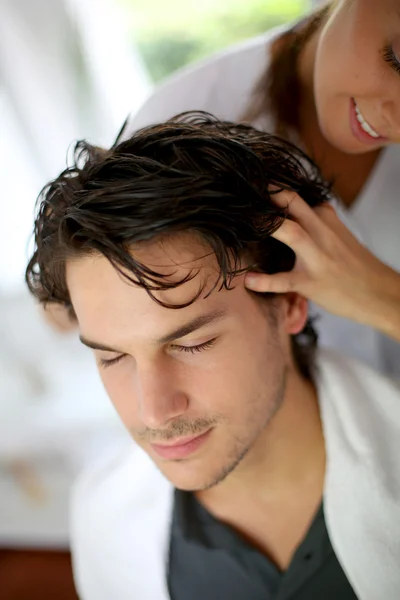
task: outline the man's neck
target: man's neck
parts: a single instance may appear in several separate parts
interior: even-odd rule
[[[325,471],[325,447],[316,391],[312,384],[295,375],[289,378],[283,405],[239,466],[220,484],[206,491],[196,493],[197,499],[213,516],[233,528],[252,545],[258,549],[283,570],[287,568],[295,550],[309,528],[317,510],[321,503]]]

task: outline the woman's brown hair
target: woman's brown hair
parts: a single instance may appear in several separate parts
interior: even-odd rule
[[[267,112],[271,115],[275,126],[274,133],[288,138],[288,132],[292,129],[298,129],[299,121],[300,88],[297,70],[299,56],[308,41],[326,19],[332,9],[334,2],[329,2],[314,12],[308,17],[277,38],[274,42],[271,49],[272,59],[257,85],[248,108],[244,115],[244,121],[253,123]]]

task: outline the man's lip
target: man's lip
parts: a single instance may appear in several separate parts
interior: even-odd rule
[[[173,448],[183,446],[191,442],[208,432],[206,431],[204,432],[191,437],[183,438],[177,441],[173,441],[172,443],[158,444],[160,443],[152,443],[150,444],[154,447],[163,448]]]
[[[165,460],[182,460],[190,456],[198,450],[208,438],[210,433],[212,432],[212,428],[207,431],[199,435],[188,438],[184,438],[167,445],[151,444],[153,451]]]

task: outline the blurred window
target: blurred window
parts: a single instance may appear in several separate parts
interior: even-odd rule
[[[154,81],[158,81],[177,69],[189,63],[202,58],[233,43],[261,34],[270,28],[297,18],[306,12],[310,5],[308,0],[171,0],[116,0],[125,12],[129,31],[147,66]]]

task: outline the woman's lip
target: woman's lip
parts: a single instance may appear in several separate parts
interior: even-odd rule
[[[207,439],[212,430],[210,429],[204,433],[182,441],[180,441],[174,444],[167,445],[151,444],[152,449],[162,458],[169,460],[180,459],[184,458],[194,453]]]
[[[388,138],[381,136],[375,138],[373,137],[363,130],[357,118],[357,114],[355,108],[355,100],[351,97],[350,104],[350,124],[353,135],[360,141],[363,143],[371,145],[381,144],[383,142],[387,142]]]

